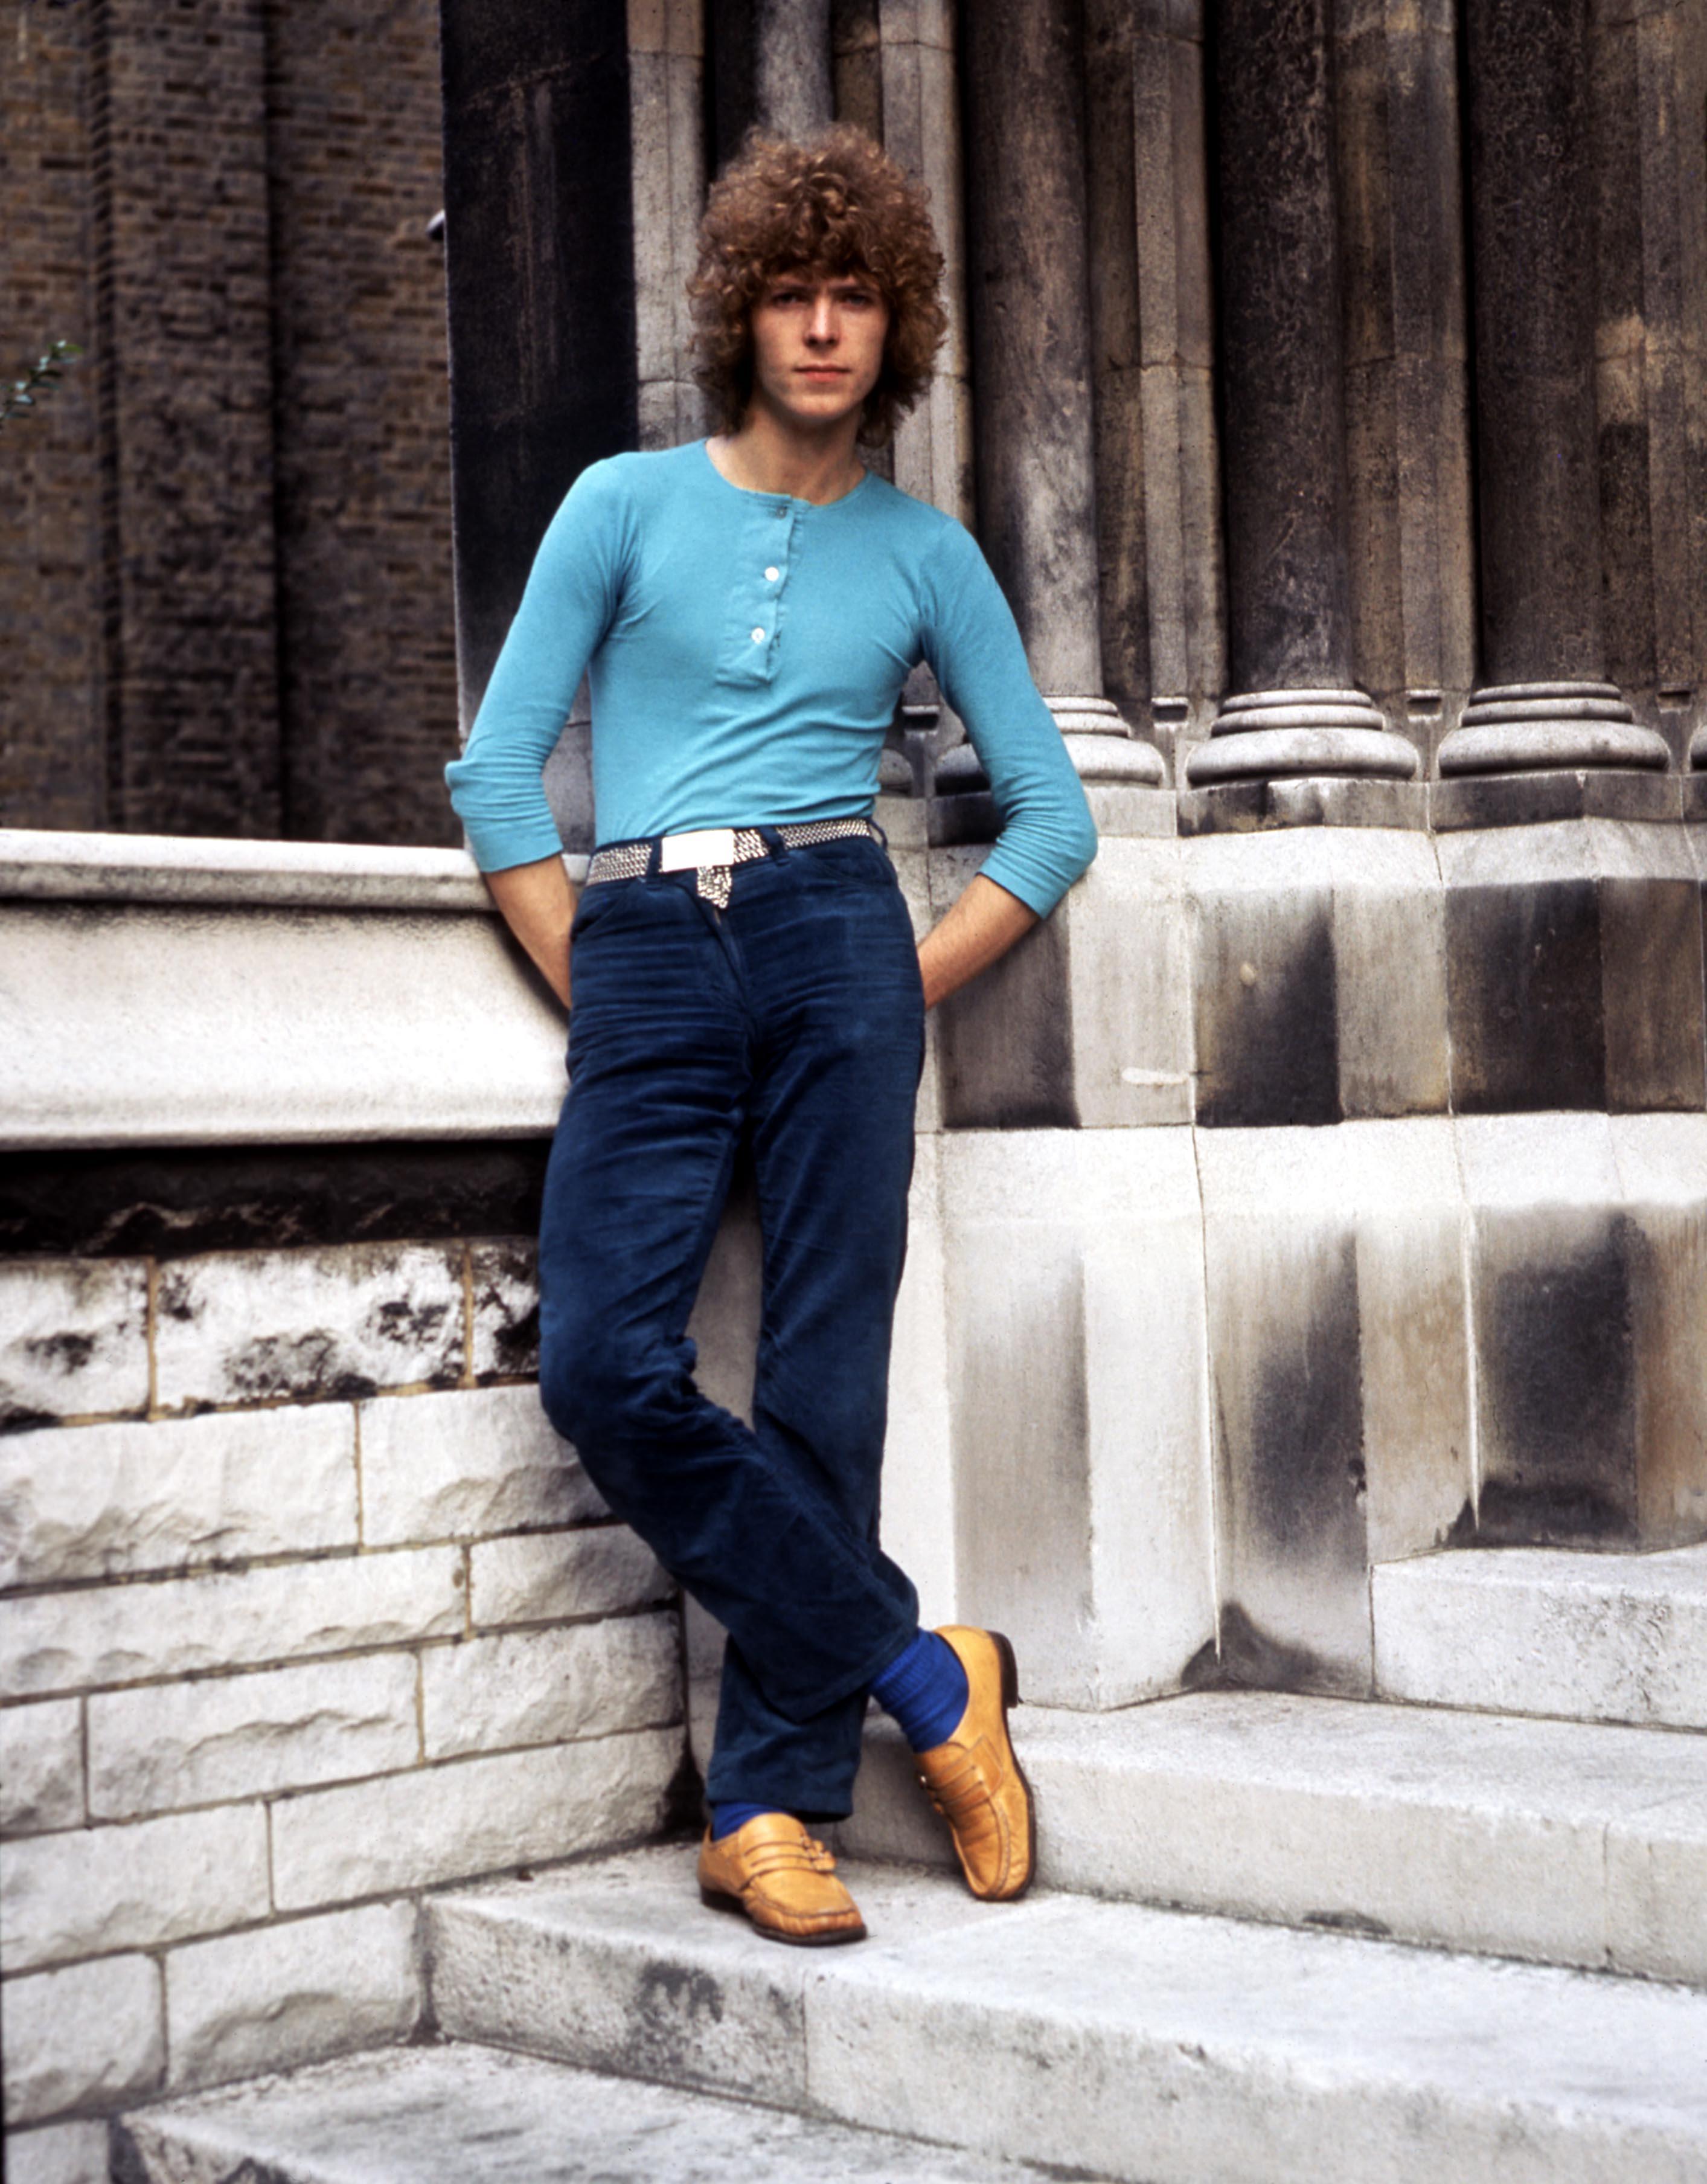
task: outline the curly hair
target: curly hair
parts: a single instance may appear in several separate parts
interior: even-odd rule
[[[687,288],[695,326],[696,378],[714,404],[721,431],[739,430],[753,390],[751,309],[778,274],[797,267],[864,271],[880,288],[891,313],[882,368],[862,411],[860,438],[880,446],[926,387],[948,323],[939,293],[943,263],[927,209],[926,195],[862,129],[839,124],[802,145],[753,133],[711,190],[699,234],[699,259]]]

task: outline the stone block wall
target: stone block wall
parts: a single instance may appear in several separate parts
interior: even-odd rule
[[[8,2175],[89,2182],[106,2174],[102,2114],[161,2089],[235,2077],[423,2031],[422,1892],[651,1834],[665,1819],[684,1750],[680,1624],[668,1580],[631,1533],[615,1524],[537,1407],[530,1245],[512,1237],[114,1257],[0,1260],[0,1899]]]

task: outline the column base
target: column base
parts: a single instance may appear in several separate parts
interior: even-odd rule
[[[1428,823],[1428,788],[1419,781],[1317,774],[1222,782],[1181,790],[1177,798],[1177,829],[1182,837],[1315,827],[1426,829]]]
[[[1165,785],[1165,766],[1158,749],[1134,735],[1114,703],[1102,698],[1068,695],[1047,697],[1045,700],[1061,732],[1063,742],[1081,779],[1087,783],[1159,789]]]
[[[1604,770],[1664,773],[1671,757],[1663,737],[1638,724],[1615,685],[1577,679],[1486,687],[1473,692],[1460,725],[1443,739],[1437,759],[1442,780],[1534,772]]]
[[[1186,779],[1193,790],[1236,783],[1254,784],[1307,776],[1408,782],[1418,772],[1418,754],[1408,740],[1388,731],[1380,710],[1356,688],[1323,688],[1260,691],[1228,698],[1213,724],[1209,741],[1193,749],[1187,760]]]

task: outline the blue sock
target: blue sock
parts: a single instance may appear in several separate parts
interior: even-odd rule
[[[780,1809],[764,1803],[730,1802],[714,1803],[712,1808],[711,1827],[714,1839],[720,1841],[756,1817]]]
[[[914,1751],[926,1751],[948,1740],[959,1722],[969,1702],[970,1689],[965,1669],[953,1648],[934,1632],[922,1630],[873,1682],[872,1690],[880,1704],[897,1719]]]

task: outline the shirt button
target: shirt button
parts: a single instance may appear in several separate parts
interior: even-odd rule
[[[778,581],[780,574],[780,570],[776,566],[773,566],[766,567],[765,573],[766,580],[772,582]]]
[[[761,643],[765,640],[765,632],[762,627],[755,627],[751,633],[753,643]]]

